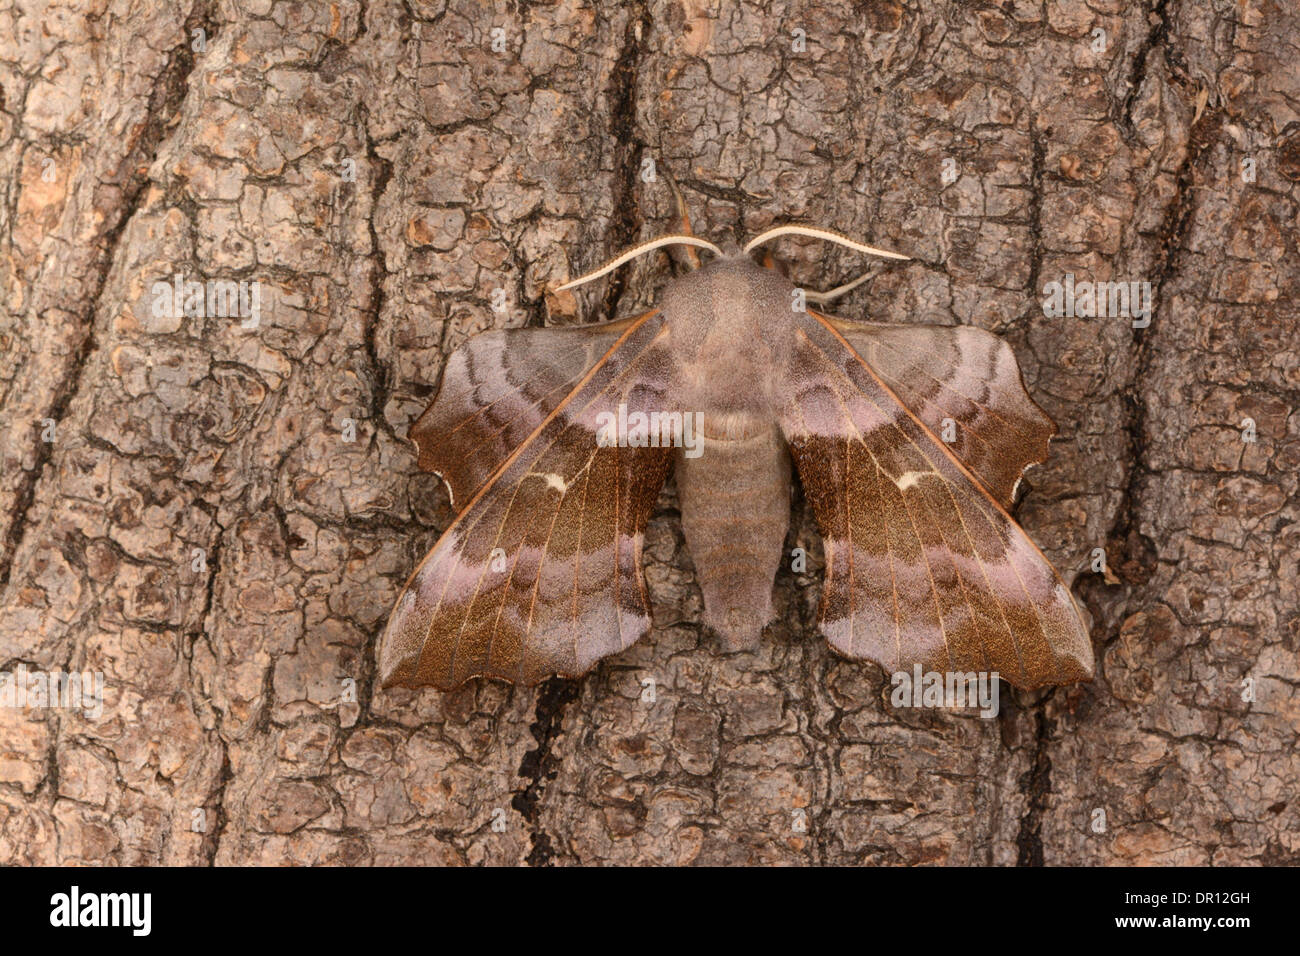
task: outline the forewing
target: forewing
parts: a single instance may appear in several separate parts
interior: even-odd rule
[[[826,564],[820,623],[831,644],[847,656],[875,661],[890,671],[907,670],[919,662],[926,671],[996,671],[1019,687],[1090,679],[1094,657],[1086,628],[1067,588],[1039,550],[943,443],[886,387],[833,324],[814,314],[797,316],[796,345],[788,370],[790,393],[781,424],[825,543]]]
[[[630,327],[644,316],[603,325],[551,328],[532,328],[486,331],[471,338],[448,358],[437,396],[408,432],[418,448],[420,468],[439,474],[449,485],[454,508],[463,508],[491,474],[523,443]]]
[[[1026,467],[1046,460],[1049,440],[1056,431],[1054,424],[1025,391],[1017,361],[1009,345],[990,332],[967,326],[952,327],[851,322],[823,316],[873,369],[878,377],[961,461],[1005,508],[1011,505],[1017,485]]]
[[[411,577],[396,604],[381,641],[379,667],[382,684],[453,686],[478,675],[531,684],[557,674],[576,677],[600,658],[628,647],[651,625],[640,568],[644,527],[671,464],[672,448],[600,446],[596,442],[603,412],[617,416],[620,403],[632,412],[665,408],[671,389],[672,366],[662,342],[663,316],[652,313],[627,324],[604,356],[599,356],[483,483]]]

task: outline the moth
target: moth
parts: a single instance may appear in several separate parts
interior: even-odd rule
[[[1091,679],[1095,662],[1086,626],[1066,584],[1008,513],[1024,470],[1046,458],[1055,425],[1028,395],[1010,346],[979,328],[847,321],[813,310],[851,287],[820,293],[798,289],[782,273],[750,257],[760,246],[784,234],[812,236],[870,254],[907,259],[819,228],[783,225],[727,251],[692,235],[669,235],[638,246],[561,290],[595,279],[638,255],[674,243],[711,252],[709,263],[667,283],[657,307],[641,315],[594,326],[496,330],[476,335],[450,356],[435,400],[410,429],[422,468],[440,475],[450,489],[455,519],[408,580],[391,614],[378,651],[382,684],[450,688],[476,676],[533,684],[552,676],[578,676],[637,641],[652,625],[641,568],[644,531],[661,486],[675,472],[682,529],[703,597],[703,619],[731,650],[754,648],[773,615],[772,590],[790,520],[792,469],[798,473],[824,543],[825,569],[818,624],[836,652],[893,670],[994,671],[1021,688]]]

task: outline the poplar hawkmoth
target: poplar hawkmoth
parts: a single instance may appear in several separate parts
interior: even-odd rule
[[[1045,459],[1055,425],[1027,394],[1011,347],[979,328],[847,321],[813,309],[849,288],[808,293],[750,254],[777,236],[794,233],[834,241],[864,253],[906,259],[818,228],[786,225],[726,251],[691,235],[663,236],[560,288],[587,282],[650,250],[672,244],[712,252],[712,261],[667,283],[656,309],[602,325],[488,331],[473,337],[450,356],[437,397],[411,428],[421,468],[437,473],[449,487],[456,517],[401,591],[382,638],[378,663],[383,684],[454,686],[478,675],[531,684],[554,675],[577,676],[638,640],[652,625],[640,564],[644,530],[661,487],[675,471],[684,539],[695,563],[707,623],[730,649],[752,648],[773,616],[772,589],[790,519],[792,469],[798,473],[824,543],[826,568],[818,624],[836,652],[895,670],[986,670],[1025,688],[1090,679],[1095,665],[1086,626],[1062,578],[1008,513],[1024,470]]]

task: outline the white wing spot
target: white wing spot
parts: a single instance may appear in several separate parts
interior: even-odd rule
[[[444,474],[434,470],[433,473],[443,484],[448,489],[449,506],[455,509],[455,496],[450,482]]]
[[[537,477],[545,480],[549,487],[554,489],[563,494],[567,491],[568,484],[562,476],[556,473],[531,473],[528,477]]]
[[[918,482],[920,478],[927,477],[938,477],[937,472],[929,471],[908,471],[893,480],[900,491],[904,491]]]

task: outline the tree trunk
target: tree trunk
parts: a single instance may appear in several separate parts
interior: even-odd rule
[[[103,709],[0,707],[0,862],[171,863],[1300,863],[1298,810],[1300,458],[1297,207],[1300,196],[1300,15],[1284,0],[1058,0],[985,4],[882,0],[740,5],[687,0],[625,4],[231,0],[151,4],[19,1],[0,13],[1,299],[0,661],[4,670],[103,672]],[[669,485],[647,535],[646,573],[658,628],[585,678],[528,689],[476,681],[452,693],[377,688],[374,646],[398,590],[452,513],[438,479],[418,471],[406,431],[437,386],[444,357],[476,330],[606,320],[646,306],[671,269],[652,256],[577,295],[544,296],[545,285],[586,270],[638,239],[676,229],[669,175],[681,186],[699,236],[752,235],[773,223],[806,220],[909,254],[835,306],[847,318],[981,325],[1013,344],[1030,391],[1061,429],[1017,514],[1090,611],[1099,670],[1093,683],[1003,696],[1000,716],[894,708],[883,671],[835,657],[815,628],[821,553],[806,505],[797,500],[789,545],[810,551],[808,571],[778,575],[776,623],[756,653],[726,655],[701,624],[701,604]],[[1044,287],[1066,278],[1150,283],[1151,321],[1044,315]],[[781,246],[797,282],[824,289],[854,277],[865,262],[844,250],[792,240]],[[158,307],[176,282],[256,282],[237,316]]]

